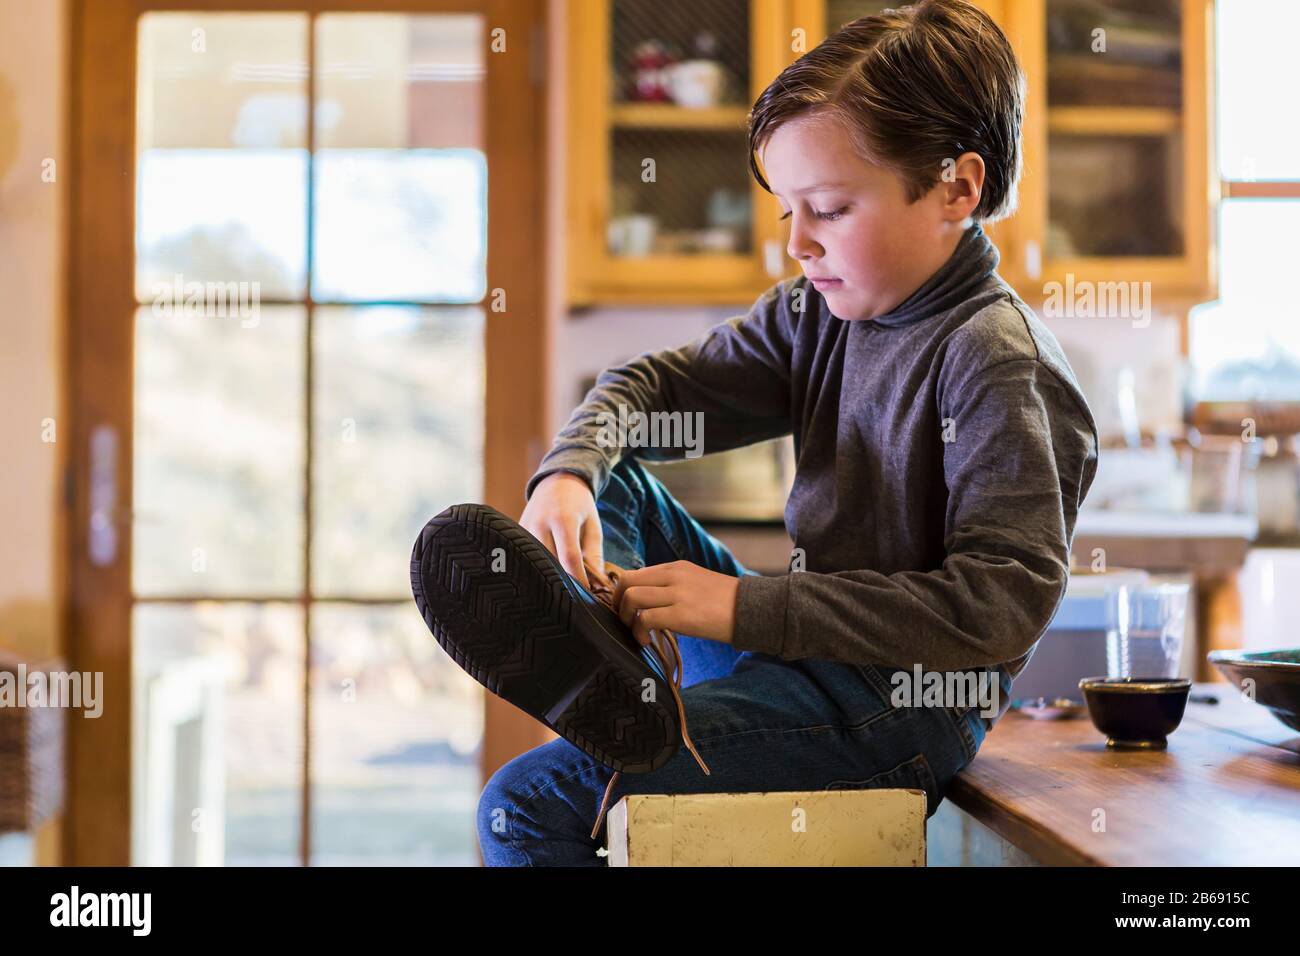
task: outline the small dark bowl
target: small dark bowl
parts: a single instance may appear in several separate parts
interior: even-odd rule
[[[1300,648],[1244,653],[1240,651],[1213,651],[1206,658],[1232,683],[1243,690],[1251,685],[1243,685],[1247,679],[1254,681],[1252,695],[1255,702],[1269,709],[1276,718],[1290,728],[1300,731]]]
[[[1093,724],[1108,737],[1106,747],[1114,749],[1164,750],[1167,746],[1167,736],[1177,728],[1183,716],[1192,681],[1185,678],[1125,678],[1091,677],[1079,681]]]

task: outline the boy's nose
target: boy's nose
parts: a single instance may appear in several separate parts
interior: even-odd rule
[[[799,260],[819,256],[822,252],[817,243],[811,239],[806,230],[792,220],[789,241],[787,247],[788,254],[792,259]]]

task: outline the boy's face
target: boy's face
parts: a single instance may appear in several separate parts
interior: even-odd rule
[[[829,277],[839,281],[815,284],[833,315],[845,320],[872,319],[900,304],[948,260],[967,223],[955,219],[943,189],[938,186],[914,203],[908,203],[903,178],[891,169],[871,164],[860,157],[840,124],[823,116],[806,116],[785,123],[773,133],[760,155],[766,179],[791,220],[788,251],[808,277]]]

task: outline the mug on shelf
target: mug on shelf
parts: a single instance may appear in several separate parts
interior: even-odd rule
[[[607,229],[607,240],[611,254],[627,256],[647,256],[652,252],[658,225],[657,217],[647,214],[632,214],[613,218],[609,221]]]
[[[687,108],[702,109],[718,105],[723,97],[725,77],[725,70],[721,64],[713,60],[696,59],[680,62],[667,68],[668,84],[673,101],[679,105]]]

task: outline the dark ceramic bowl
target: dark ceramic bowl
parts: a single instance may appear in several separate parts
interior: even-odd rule
[[[1185,678],[1126,678],[1090,677],[1079,681],[1093,723],[1107,738],[1107,748],[1161,750],[1167,747],[1167,736],[1177,728],[1183,716],[1192,681]]]
[[[1240,651],[1213,651],[1206,658],[1229,680],[1259,704],[1269,709],[1277,719],[1290,728],[1300,731],[1300,648],[1245,653]]]

